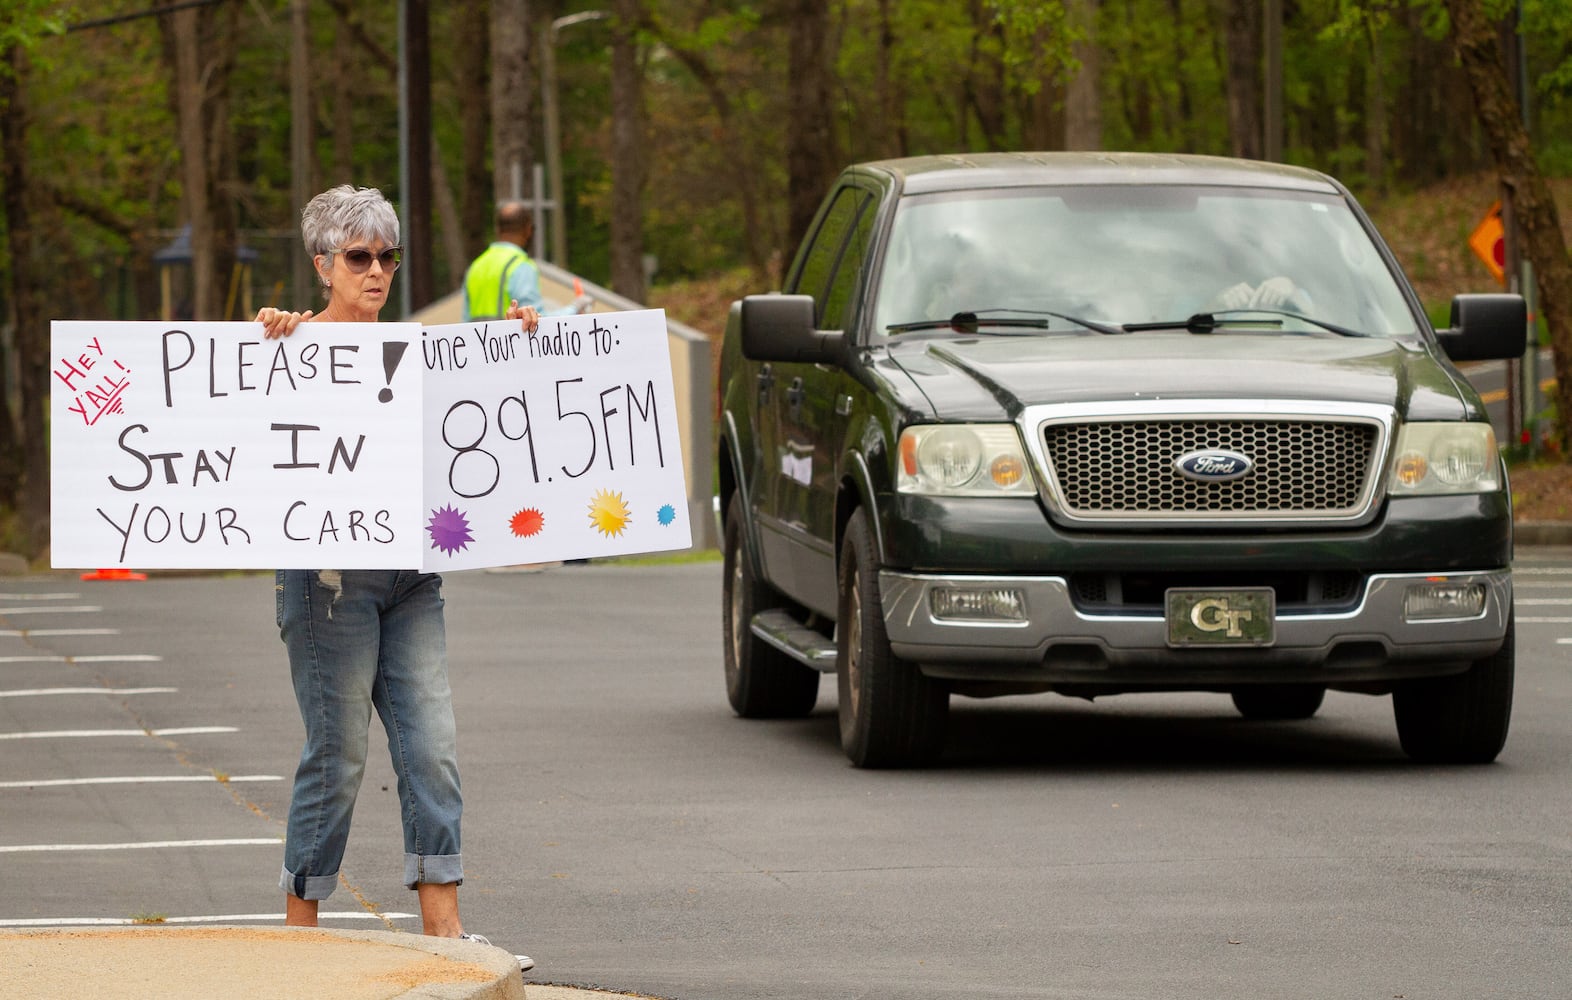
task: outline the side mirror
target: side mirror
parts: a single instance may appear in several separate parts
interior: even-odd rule
[[[769,294],[748,296],[742,299],[740,321],[742,354],[750,360],[807,363],[839,363],[845,335],[840,331],[821,331],[814,328],[814,301],[812,296]]]
[[[1444,351],[1453,361],[1494,360],[1521,357],[1527,348],[1527,312],[1525,300],[1519,294],[1460,294],[1452,299],[1449,329],[1435,331]]]

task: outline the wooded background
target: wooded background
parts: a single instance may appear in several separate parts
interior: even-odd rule
[[[500,0],[431,5],[427,0],[148,0],[147,10],[124,0],[9,0],[0,16],[0,202],[6,239],[0,250],[0,508],[23,511],[0,531],[35,553],[47,535],[47,320],[156,318],[164,306],[159,257],[189,225],[190,262],[169,268],[174,312],[203,319],[245,318],[259,306],[314,307],[297,226],[301,199],[339,182],[377,187],[402,206],[429,205],[406,223],[404,270],[418,306],[457,287],[467,261],[490,241],[492,205],[548,159],[547,97],[554,94],[561,140],[562,240],[569,269],[641,302],[666,285],[742,270],[759,291],[773,286],[831,177],[848,162],[911,154],[998,149],[1119,149],[1209,153],[1276,159],[1330,171],[1368,201],[1488,169],[1524,172],[1503,158],[1519,133],[1535,175],[1572,176],[1572,1],[1554,0]],[[1455,28],[1474,20],[1509,102],[1495,135]],[[430,160],[402,190],[401,155]],[[400,143],[401,93],[417,136]]]

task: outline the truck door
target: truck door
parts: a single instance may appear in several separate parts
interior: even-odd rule
[[[850,379],[834,364],[774,363],[760,377],[758,428],[762,463],[758,510],[762,552],[772,584],[813,609],[833,615],[835,599],[834,506],[843,415],[836,412]],[[801,251],[786,290],[815,297],[815,325],[820,329],[838,329],[846,319],[862,267],[873,217],[871,192],[845,184],[829,195],[810,236]]]
[[[828,592],[815,597],[805,570],[823,563],[828,544],[810,528],[811,494],[815,479],[833,475],[833,469],[824,467],[822,446],[817,447],[810,429],[822,426],[827,416],[819,413],[827,379],[834,378],[829,366],[772,362],[759,365],[756,427],[761,461],[756,499],[761,552],[772,585],[814,608],[827,602],[833,614],[834,593],[833,576]],[[847,243],[872,196],[855,186],[843,186],[830,193],[799,256],[789,290],[815,295],[816,323],[821,329],[826,297]],[[827,554],[833,571],[833,551]]]

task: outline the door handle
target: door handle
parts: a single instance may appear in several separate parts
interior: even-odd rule
[[[765,363],[760,366],[756,379],[758,395],[761,402],[767,397],[774,383],[775,379],[770,363]]]
[[[799,419],[805,394],[803,379],[799,377],[795,377],[790,384],[786,393],[789,417],[795,422]]]

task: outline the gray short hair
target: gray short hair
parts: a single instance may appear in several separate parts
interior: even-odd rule
[[[390,202],[376,188],[358,188],[345,184],[327,190],[313,197],[302,212],[301,229],[305,249],[312,257],[347,246],[351,240],[379,240],[388,245],[397,244],[399,239],[399,222],[397,214]]]

